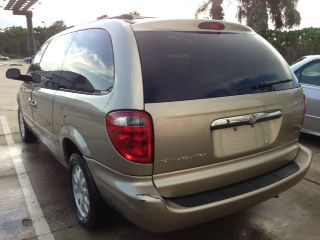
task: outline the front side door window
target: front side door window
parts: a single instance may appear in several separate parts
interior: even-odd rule
[[[320,62],[314,62],[302,70],[299,77],[300,83],[305,84],[317,86],[320,86]]]
[[[53,127],[52,125],[54,100],[59,84],[61,67],[66,53],[72,39],[72,34],[68,34],[59,36],[51,40],[46,49],[39,64],[32,73],[34,74],[38,74],[37,78],[41,78],[41,82],[35,84],[32,93],[32,107],[33,119],[36,124],[36,128],[37,134],[41,140],[47,144],[47,145],[53,152],[56,151],[55,144],[55,140],[53,134]]]
[[[37,73],[41,75],[41,82],[35,85],[38,87],[50,89],[58,89],[60,71],[63,63],[64,58],[72,39],[72,34],[67,34],[62,36],[55,38],[50,42],[43,56],[39,65],[35,70],[37,70]]]

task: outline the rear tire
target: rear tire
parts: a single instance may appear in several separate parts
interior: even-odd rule
[[[33,132],[30,129],[27,125],[25,121],[22,113],[19,108],[18,113],[18,118],[20,134],[23,141],[23,142],[28,143],[32,143],[37,141],[37,139]]]
[[[99,226],[99,217],[103,209],[103,203],[92,177],[88,167],[81,155],[77,153],[73,153],[70,157],[70,175],[72,191],[76,212],[76,216],[79,223],[83,226],[88,229],[93,229]]]

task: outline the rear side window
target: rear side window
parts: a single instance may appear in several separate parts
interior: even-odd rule
[[[252,34],[193,32],[136,31],[135,34],[139,49],[141,61],[144,87],[144,97],[146,103],[166,102],[210,98],[274,91],[294,88],[299,86],[298,82],[289,69],[288,65],[278,53],[258,35]],[[275,83],[279,81],[283,83]]]
[[[114,80],[114,66],[112,45],[110,36],[105,30],[99,29],[90,29],[84,30],[75,33],[73,40],[66,55],[62,69],[62,77],[60,83],[61,88],[77,91],[85,93],[100,94],[108,93],[112,89]]]

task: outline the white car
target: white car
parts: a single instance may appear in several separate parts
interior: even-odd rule
[[[306,112],[303,127],[301,131],[307,133],[315,135],[320,136],[320,55],[311,55],[309,56],[305,56],[300,59],[294,64],[291,67],[298,79],[303,89],[306,99]]]
[[[24,58],[24,62],[30,64],[31,64],[33,60],[35,55],[32,55],[32,56]]]
[[[0,60],[2,60],[6,61],[10,59],[11,58],[1,55],[0,56]]]

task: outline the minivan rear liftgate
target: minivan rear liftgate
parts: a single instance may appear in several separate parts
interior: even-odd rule
[[[242,181],[277,169],[287,164],[296,157],[298,150],[297,144],[303,111],[303,96],[297,81],[280,55],[260,36],[250,33],[230,33],[175,31],[136,31],[135,34],[139,49],[143,75],[145,110],[152,116],[154,131],[154,183],[163,197],[176,197],[209,190]]]

